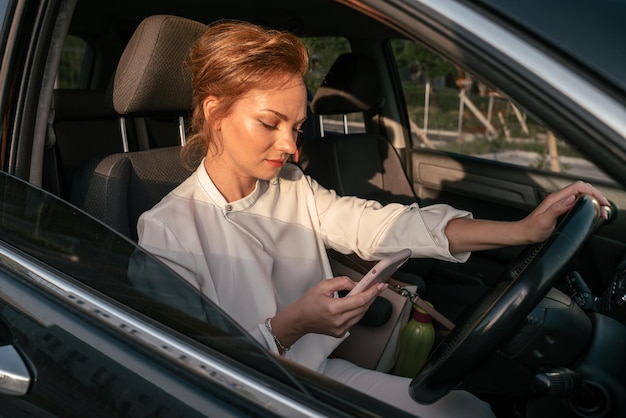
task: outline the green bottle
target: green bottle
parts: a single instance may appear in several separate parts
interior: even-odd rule
[[[400,334],[398,345],[399,349],[398,358],[392,374],[407,377],[414,377],[422,368],[433,346],[435,339],[435,333],[431,316],[419,306],[413,304],[413,316],[403,328]]]

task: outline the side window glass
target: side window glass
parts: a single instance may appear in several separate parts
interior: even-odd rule
[[[514,102],[499,92],[480,82],[467,72],[415,42],[404,40],[392,40],[392,47],[399,70],[411,125],[413,147],[437,149],[546,171],[569,174],[594,180],[605,180],[609,178],[565,142],[528,114]]]
[[[9,0],[0,0],[0,22],[4,23],[2,27],[3,34],[0,37],[1,42],[2,40],[2,46],[3,46],[2,50],[4,50],[4,42],[5,38],[7,34],[3,32],[7,31],[8,33],[8,29],[5,29],[4,24],[6,24],[5,19],[7,15],[7,10],[9,6]]]
[[[81,87],[82,71],[85,67],[84,63],[86,56],[87,43],[82,39],[75,36],[69,35],[65,40],[57,77],[55,88],[73,89]]]
[[[292,386],[294,382],[274,360],[272,356],[232,319],[216,305],[158,260],[108,227],[60,199],[21,180],[0,172],[0,247],[8,249],[9,254],[16,250],[47,272],[45,278],[19,270],[32,281],[53,294],[61,292],[65,298],[71,291],[62,290],[78,285],[83,291],[94,295],[91,303],[86,305],[74,297],[66,297],[69,304],[75,303],[84,314],[99,313],[93,318],[124,333],[130,331],[127,327],[111,321],[104,311],[95,310],[103,295],[116,302],[116,307],[133,316],[139,314],[165,326],[252,368]],[[12,262],[2,268],[17,269],[18,262]],[[1,257],[6,264],[7,256]]]
[[[351,51],[349,43],[346,38],[338,37],[310,37],[301,39],[308,49],[311,65],[311,70],[306,81],[307,88],[312,98],[322,82],[326,74],[338,56]],[[324,115],[322,120],[324,130],[323,134],[344,133],[345,129],[351,132],[363,132],[365,128],[363,113],[354,113],[347,115]],[[319,123],[318,116],[311,115],[315,123]]]

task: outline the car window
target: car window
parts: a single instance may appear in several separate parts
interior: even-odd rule
[[[87,44],[84,40],[76,36],[68,35],[65,39],[55,86],[55,88],[61,88],[65,89],[72,88],[81,88],[81,81],[84,77],[83,70],[86,66],[85,64]]]
[[[610,179],[604,173],[512,100],[479,80],[471,74],[456,66],[421,45],[409,40],[392,40],[392,47],[401,79],[411,126],[413,148],[427,148],[463,154],[495,161],[547,171],[568,174],[593,181]]]
[[[305,81],[308,91],[314,93],[322,82],[327,72],[337,57],[342,54],[350,51],[349,43],[347,39],[339,37],[303,37],[301,39],[308,51],[310,59],[310,65],[311,69]]]
[[[256,342],[218,307],[195,290],[163,264],[142,250],[129,240],[93,218],[54,196],[8,174],[0,172],[0,244],[8,245],[33,259],[35,263],[47,266],[73,283],[101,294],[124,306],[142,314],[226,356],[276,379],[283,381],[293,387],[294,383],[267,351]]]
[[[2,39],[6,36],[4,28],[4,24],[6,24],[5,19],[9,2],[9,0],[0,0],[0,22],[3,22],[3,34]],[[1,42],[4,43],[4,40]],[[4,49],[3,47],[2,50]]]

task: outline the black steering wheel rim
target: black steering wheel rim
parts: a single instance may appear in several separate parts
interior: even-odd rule
[[[422,404],[434,403],[461,383],[464,377],[470,374],[520,328],[525,318],[537,305],[563,275],[570,261],[601,219],[599,203],[590,196],[581,195],[572,209],[561,219],[554,232],[545,242],[527,246],[512,262],[501,277],[486,293],[467,315],[457,322],[454,328],[441,344],[432,352],[423,368],[412,380],[409,391],[413,399]]]

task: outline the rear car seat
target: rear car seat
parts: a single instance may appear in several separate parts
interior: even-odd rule
[[[44,181],[60,178],[60,184],[44,184],[44,188],[52,191],[63,197],[68,197],[75,171],[86,161],[97,156],[116,153],[124,151],[116,112],[105,107],[105,89],[96,90],[80,89],[58,89],[54,91],[53,102],[54,115],[52,129],[49,130],[49,137],[45,160],[48,165],[47,172],[57,174],[44,176]]]

